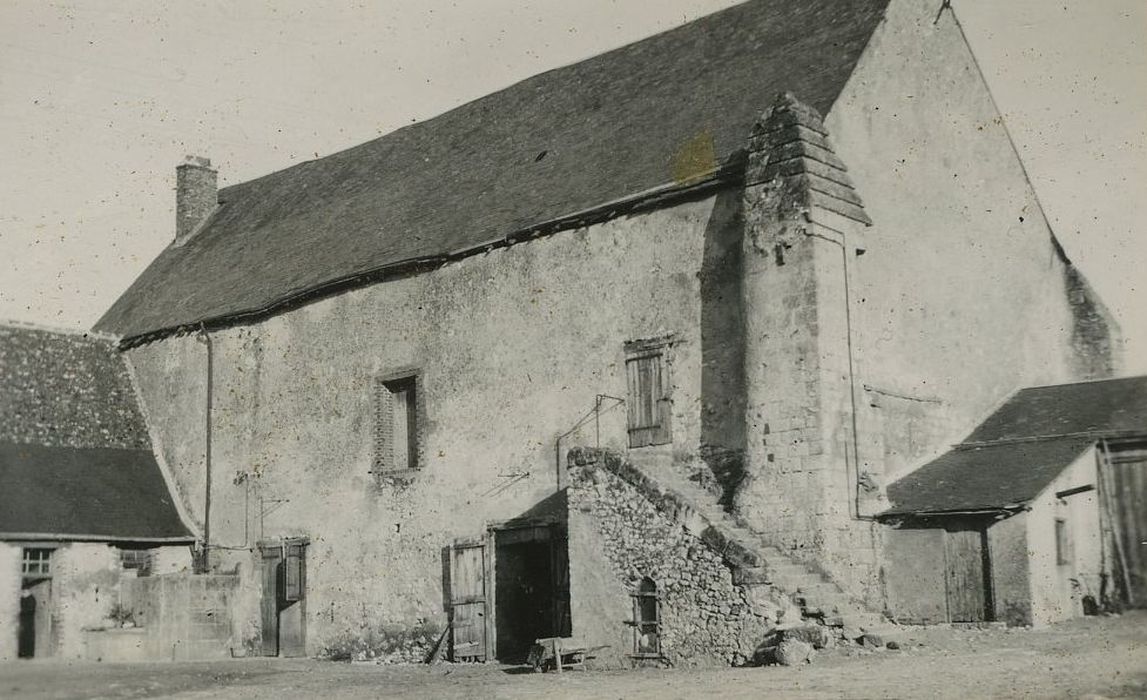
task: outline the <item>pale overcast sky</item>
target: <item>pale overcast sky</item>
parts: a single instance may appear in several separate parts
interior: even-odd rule
[[[730,5],[731,0],[438,0],[326,3],[272,0],[235,2],[1,0],[0,5],[0,317],[66,327],[89,327],[173,236],[174,167],[186,153],[209,156],[220,169],[221,185],[234,183],[347,147],[443,111],[537,73],[616,47]],[[1140,0],[953,0],[1056,233],[1119,318],[1129,339],[1127,361],[1133,371],[1147,371],[1147,248],[1143,233],[1147,215],[1147,25],[1147,4]]]

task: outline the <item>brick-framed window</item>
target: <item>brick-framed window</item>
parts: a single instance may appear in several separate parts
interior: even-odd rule
[[[389,375],[377,378],[374,387],[374,447],[373,472],[377,475],[416,470],[420,468],[420,438],[422,407],[420,375],[416,372],[408,372],[397,375]]]
[[[49,578],[52,574],[52,562],[53,548],[28,547],[23,549],[22,558],[22,575],[27,578]]]
[[[672,335],[657,338],[632,341],[625,343],[627,390],[628,435],[629,448],[634,448],[671,443],[672,438],[671,428],[672,402],[671,359],[669,353],[673,340]]]

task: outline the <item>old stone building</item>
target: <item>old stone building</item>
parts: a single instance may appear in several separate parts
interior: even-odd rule
[[[178,223],[174,239],[96,326],[120,337],[154,433],[187,511],[203,529],[209,569],[239,571],[241,635],[250,653],[313,654],[365,647],[394,659],[417,659],[447,644],[456,658],[516,658],[535,637],[576,636],[614,662],[666,658],[678,663],[746,660],[765,629],[803,614],[846,627],[875,625],[885,607],[883,486],[955,443],[1007,393],[1020,386],[1108,375],[1117,364],[1113,323],[1056,241],[954,16],[939,0],[754,0],[618,50],[543,75],[351,149],[219,190],[209,162],[195,158],[177,168]]]
[[[17,325],[0,325],[0,658],[86,656],[85,629],[100,626],[120,600],[119,591],[123,576],[162,574],[190,567],[190,546],[196,539],[178,512],[151,445],[126,366],[112,339]]]

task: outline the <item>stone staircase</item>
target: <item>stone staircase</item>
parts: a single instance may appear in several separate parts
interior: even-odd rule
[[[853,599],[836,584],[821,573],[794,559],[745,526],[718,503],[718,496],[680,474],[666,463],[664,456],[627,454],[629,466],[640,473],[643,480],[663,494],[663,500],[673,501],[677,509],[694,511],[683,515],[703,522],[694,524],[692,529],[699,529],[702,539],[723,553],[728,561],[734,563],[734,582],[743,585],[769,584],[786,592],[801,611],[803,618],[838,629],[842,638],[855,639],[865,633],[874,633],[887,637],[895,634],[898,628],[886,618]]]

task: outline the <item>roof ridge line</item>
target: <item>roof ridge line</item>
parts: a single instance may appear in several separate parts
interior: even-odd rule
[[[1068,433],[1006,438],[982,441],[967,441],[952,445],[952,449],[963,450],[1002,445],[1042,442],[1048,442],[1058,440],[1077,440],[1085,438],[1100,439],[1115,437],[1133,437],[1139,435],[1147,435],[1147,431],[1131,430],[1096,430]]]
[[[119,340],[118,336],[106,332],[89,329],[52,326],[34,321],[26,321],[15,319],[0,319],[0,327],[6,327],[24,330],[32,330],[53,333],[59,335],[66,335],[105,340],[114,342]]]
[[[1013,397],[1023,392],[1038,389],[1101,383],[1123,381],[1139,379],[1143,380],[1147,380],[1147,374],[1134,374],[1118,377],[1109,377],[1078,380],[1069,382],[1046,384],[1024,387],[1018,390],[1014,393],[1009,398]]]

